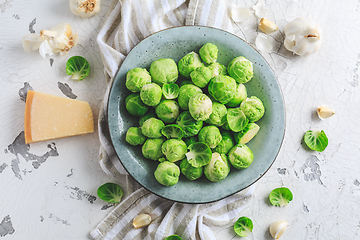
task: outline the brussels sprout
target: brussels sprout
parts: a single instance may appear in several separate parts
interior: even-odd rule
[[[238,107],[242,101],[244,101],[247,97],[247,91],[244,84],[237,84],[237,86],[236,91],[234,97],[225,105],[228,107]]]
[[[141,145],[145,142],[146,138],[142,133],[140,128],[138,127],[130,127],[127,131],[126,135],[126,139],[125,140],[130,144],[134,146]]]
[[[215,62],[209,65],[206,66],[212,71],[212,78],[217,77],[219,75],[225,75],[227,74],[227,70],[225,66],[217,62]]]
[[[155,110],[158,117],[159,118],[166,123],[174,123],[179,114],[179,106],[177,102],[173,100],[164,99],[156,106]]]
[[[189,137],[182,140],[186,143],[187,146],[189,146],[194,143],[197,142],[198,142],[198,140],[197,136],[191,136],[193,137]]]
[[[234,78],[237,83],[245,83],[251,80],[253,76],[253,64],[249,60],[244,57],[240,56],[235,58],[228,64],[227,69],[228,74],[233,78]]]
[[[217,126],[222,126],[227,120],[226,116],[227,112],[225,105],[217,102],[213,102],[212,108],[212,112],[208,120],[206,120],[206,123],[211,124]]]
[[[184,134],[182,128],[175,124],[169,124],[171,125],[166,125],[161,131],[162,134],[168,139],[173,138],[180,139],[182,138]]]
[[[198,134],[203,125],[203,121],[198,121],[194,119],[191,115],[189,111],[183,111],[178,117],[176,121],[176,125],[177,124],[180,126],[184,133],[184,137],[189,137],[194,136]]]
[[[203,88],[208,84],[212,77],[212,73],[211,70],[204,66],[202,66],[197,68],[189,74],[193,83],[197,86],[201,88]]]
[[[141,131],[143,135],[149,138],[160,138],[162,135],[161,130],[164,128],[165,124],[161,120],[154,118],[149,118],[149,119],[145,121],[141,128]]]
[[[185,110],[189,110],[189,103],[190,97],[198,93],[202,93],[202,90],[198,87],[192,84],[188,84],[181,86],[179,91],[178,102],[181,109]]]
[[[157,181],[161,184],[167,186],[172,186],[176,184],[178,182],[180,174],[180,170],[178,166],[176,164],[166,161],[161,163],[160,163],[154,173],[154,175]]]
[[[198,136],[200,142],[204,142],[205,143],[211,148],[215,148],[221,141],[222,140],[222,136],[219,130],[216,126],[214,126],[210,125],[212,126],[207,126],[201,129]]]
[[[66,64],[66,71],[67,75],[71,75],[73,77],[70,77],[74,80],[82,81],[85,77],[89,75],[90,71],[90,67],[89,63],[84,57],[80,56],[74,56],[70,58],[69,58]]]
[[[123,191],[119,185],[114,183],[109,182],[102,185],[97,189],[97,194],[99,197],[101,199],[110,203],[118,203],[120,202],[123,195],[124,195]]]
[[[222,139],[218,145],[213,149],[213,152],[216,152],[220,154],[227,154],[235,144],[235,141],[234,141],[231,133],[226,131],[222,131],[224,132],[221,132]]]
[[[238,132],[244,129],[247,125],[249,121],[246,117],[242,110],[239,108],[229,108],[226,116],[227,118],[227,122],[229,126],[230,129],[235,132]]]
[[[210,116],[212,112],[212,102],[210,98],[206,95],[201,93],[198,93],[190,97],[189,104],[189,111],[191,115],[195,120],[199,121],[203,121],[207,120]]]
[[[187,159],[183,159],[180,164],[180,169],[182,174],[189,180],[195,180],[199,178],[203,175],[203,167],[196,168],[194,167],[189,163],[188,163]]]
[[[262,101],[258,98],[254,96],[251,97],[246,99],[240,104],[240,109],[244,112],[245,116],[249,119],[250,122],[254,122],[257,121],[262,118],[265,112],[265,110]]]
[[[178,97],[179,93],[179,86],[175,83],[167,83],[162,86],[162,92],[165,98],[168,99],[174,99]]]
[[[149,107],[142,102],[140,98],[140,94],[136,93],[133,93],[126,97],[125,101],[125,105],[128,112],[132,115],[137,116],[141,116],[145,115],[149,108]]]
[[[148,138],[142,147],[142,153],[144,157],[152,160],[156,161],[162,157],[164,157],[164,156],[161,150],[162,145],[165,139],[163,138],[156,138],[154,139]]]
[[[169,139],[164,142],[162,146],[162,152],[166,157],[167,160],[171,162],[175,162],[180,160],[184,158],[187,151],[187,147],[184,141],[177,139]]]
[[[140,92],[140,97],[144,104],[148,105],[149,106],[155,106],[159,104],[161,100],[162,94],[162,90],[160,86],[158,84],[154,83],[150,83],[143,86]]]
[[[144,115],[139,118],[139,126],[141,127],[146,120],[153,117],[156,118],[157,116],[155,112],[155,109],[154,108],[150,108],[148,112]]]
[[[288,188],[284,187],[279,187],[281,188],[277,188],[273,189],[269,195],[269,199],[272,204],[272,205],[277,206],[284,207],[282,206],[287,206],[289,202],[293,200],[293,195],[291,191]]]
[[[227,177],[230,171],[230,165],[225,154],[221,154],[214,152],[216,153],[212,153],[212,157],[210,162],[209,163],[209,164],[204,167],[204,173],[205,175],[208,179],[209,180],[213,182],[218,182],[222,180]]]
[[[247,237],[247,236],[251,231],[252,233],[253,228],[253,224],[252,220],[246,217],[240,217],[236,222],[234,225],[234,230],[237,235],[241,237]]]
[[[240,144],[245,144],[249,142],[258,132],[260,128],[256,123],[248,123],[245,128],[239,132],[238,133],[234,133],[234,137],[236,142]]]
[[[216,62],[218,55],[218,50],[217,46],[211,43],[206,43],[200,48],[199,53],[199,54],[201,58],[205,63],[210,64]]]
[[[210,162],[212,155],[212,154],[211,150],[208,145],[202,142],[198,142],[191,144],[188,148],[189,150],[190,151],[186,153],[186,157],[189,163],[194,167],[198,168],[206,165]]]
[[[189,78],[192,71],[201,66],[203,66],[203,64],[198,54],[194,52],[190,52],[182,58],[180,60],[178,63],[178,68],[181,75],[187,78]]]
[[[153,81],[161,86],[166,83],[173,83],[177,81],[178,77],[178,69],[176,64],[174,60],[172,59],[167,58],[164,58],[153,61],[150,66],[150,73],[153,80]]]
[[[234,167],[237,169],[243,169],[247,168],[252,164],[254,156],[253,157],[253,153],[250,148],[243,144],[237,144],[230,150],[228,154],[229,160],[233,167]]]
[[[303,139],[304,139],[305,144],[312,150],[314,150],[320,152],[324,151],[328,144],[328,139],[324,131],[323,130],[319,131],[312,131],[310,130],[306,132]]]
[[[128,89],[133,92],[140,92],[142,87],[146,84],[152,83],[151,82],[151,77],[149,73],[146,69],[140,68],[135,68],[130,70],[129,70],[126,75],[126,82],[125,84],[127,88]]]
[[[212,78],[208,86],[208,90],[211,96],[213,96],[215,100],[219,101],[220,103],[225,104],[229,102],[235,95],[236,89],[236,83],[234,79],[228,76],[224,75],[219,75],[218,77]]]
[[[180,236],[176,235],[172,235],[167,237],[163,240],[182,240]]]

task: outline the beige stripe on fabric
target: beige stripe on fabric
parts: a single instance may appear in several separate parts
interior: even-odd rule
[[[217,19],[216,18],[217,13],[219,9],[219,0],[215,1],[212,1],[211,6],[211,7],[208,17],[206,21],[206,26],[214,26],[215,23]],[[208,2],[207,4],[209,4]]]

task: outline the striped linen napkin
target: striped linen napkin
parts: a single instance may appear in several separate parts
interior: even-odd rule
[[[228,15],[228,11],[225,1],[217,0],[114,0],[112,4],[104,25],[100,31],[97,39],[105,69],[107,88],[103,104],[99,114],[99,135],[101,144],[100,151],[100,165],[106,173],[118,176],[125,193],[124,199],[109,214],[89,235],[95,240],[110,239],[136,239],[152,239],[161,240],[170,235],[176,234],[185,239],[216,239],[216,235],[212,229],[234,223],[240,217],[240,213],[244,208],[254,190],[253,186],[236,194],[214,203],[206,204],[183,204],[167,200],[151,193],[139,185],[126,171],[121,164],[112,148],[106,120],[106,109],[108,96],[112,82],[120,65],[130,51],[136,44],[149,35],[163,29],[176,26],[187,25],[211,26],[233,32],[231,20]],[[153,219],[150,226],[135,230],[132,226],[133,219],[141,213],[148,213]]]

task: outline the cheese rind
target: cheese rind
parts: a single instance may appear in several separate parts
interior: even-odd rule
[[[24,128],[25,132],[25,143],[30,143],[47,140],[85,134],[94,132],[93,114],[90,105],[86,102],[37,92],[29,90],[27,94],[25,110]]]

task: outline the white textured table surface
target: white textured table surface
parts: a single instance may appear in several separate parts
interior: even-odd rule
[[[101,14],[89,19],[83,19],[70,12],[67,0],[48,1],[44,0],[0,0],[0,100],[1,104],[0,125],[0,222],[0,240],[45,239],[88,239],[89,232],[114,208],[97,197],[96,192],[98,186],[109,181],[121,184],[116,178],[103,173],[98,163],[98,151],[99,145],[97,133],[27,145],[23,141],[24,104],[21,92],[30,87],[37,91],[62,96],[72,96],[90,103],[96,119],[105,89],[103,69],[96,38],[110,3],[103,0]],[[274,33],[274,51],[264,55],[276,73],[283,92],[286,108],[286,133],[282,148],[274,164],[264,177],[257,182],[254,196],[244,214],[253,220],[255,230],[247,239],[271,239],[267,228],[274,220],[287,220],[290,226],[282,239],[359,239],[360,225],[360,93],[358,82],[360,59],[360,4],[359,0],[337,1],[307,1],[266,0],[267,18],[277,23],[281,31],[292,20],[298,17],[308,17],[316,20],[323,30],[324,41],[318,52],[306,58],[294,56],[283,47],[283,37],[280,32]],[[63,22],[68,22],[79,35],[80,43],[66,56],[55,56],[43,60],[37,52],[24,53],[21,41],[22,37],[32,31],[37,32]],[[81,82],[72,81],[65,73],[65,62],[72,55],[81,55],[89,60],[91,67],[90,76]],[[323,129],[328,135],[329,145],[323,153],[309,151],[302,146],[302,136],[308,129],[317,130]],[[284,185],[292,190],[295,199],[286,207],[278,208],[270,205],[267,199],[270,190]],[[256,18],[253,17],[235,27],[236,34],[253,45],[257,33]],[[337,112],[334,116],[324,121],[318,119],[315,112],[318,105],[328,105]],[[218,229],[218,240],[237,239],[230,226]],[[238,1],[238,5],[251,8],[255,3],[251,1]]]

